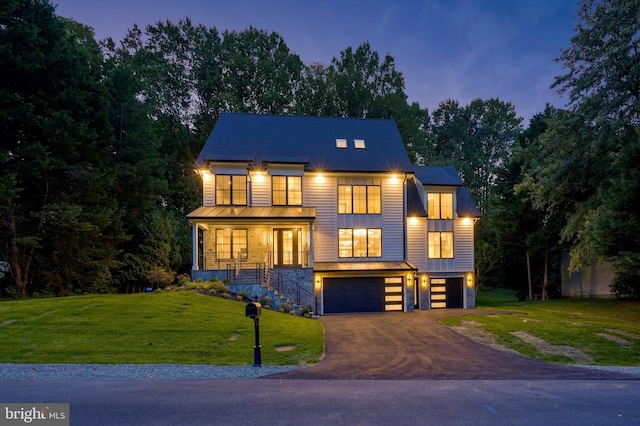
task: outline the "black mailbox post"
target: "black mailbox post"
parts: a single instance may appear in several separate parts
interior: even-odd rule
[[[253,319],[254,323],[255,335],[254,358],[254,367],[262,367],[261,358],[261,348],[259,340],[259,318],[261,314],[261,305],[258,301],[247,303],[245,310],[245,316]]]

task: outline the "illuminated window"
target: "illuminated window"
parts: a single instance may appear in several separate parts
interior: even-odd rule
[[[302,178],[299,176],[272,176],[272,205],[302,205]]]
[[[247,179],[246,175],[216,175],[216,204],[221,205],[247,205]]]
[[[339,185],[338,190],[338,212],[341,214],[381,214],[381,193],[380,186],[376,185]]]
[[[353,257],[353,229],[338,229],[339,239],[339,257],[343,258],[348,257]]]
[[[453,193],[427,193],[428,219],[453,219]]]
[[[367,186],[353,186],[352,195],[353,193],[353,214],[367,214]]]
[[[239,256],[246,260],[247,256],[247,229],[216,229],[216,254],[218,259],[235,259]]]
[[[339,238],[339,257],[343,258],[350,257],[362,258],[367,257],[382,257],[381,229],[374,229],[358,228],[354,229],[346,228],[342,228],[338,230]]]
[[[432,259],[445,258],[454,258],[454,239],[453,232],[428,232],[428,257]]]

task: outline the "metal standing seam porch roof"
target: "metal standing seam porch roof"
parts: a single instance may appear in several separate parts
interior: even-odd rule
[[[410,161],[400,134],[394,120],[298,116],[264,115],[237,113],[222,113],[196,160],[196,166],[205,168],[208,162],[243,162],[252,163],[252,167],[262,168],[267,163],[281,163],[304,164],[306,170],[334,172],[400,172],[413,173],[413,166]],[[337,148],[336,139],[346,139],[347,148]],[[355,148],[354,140],[363,140],[365,148]]]
[[[373,261],[369,262],[314,262],[314,272],[379,272],[383,271],[387,272],[394,271],[404,271],[411,270],[416,271],[418,268],[409,261]]]
[[[218,219],[231,220],[236,219],[241,220],[262,219],[299,219],[314,220],[316,216],[316,207],[247,207],[243,206],[233,207],[227,206],[219,207],[201,206],[186,216],[188,220],[205,219]]]

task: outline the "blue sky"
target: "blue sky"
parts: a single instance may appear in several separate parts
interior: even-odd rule
[[[57,6],[57,14],[73,18],[94,28],[97,39],[111,37],[118,42],[135,22],[141,27],[168,19],[174,22],[189,16],[195,24],[199,23],[220,30],[242,30],[252,26],[281,34],[291,51],[298,54],[305,63],[316,62],[327,64],[348,46],[355,48],[367,40],[380,55],[388,53],[395,58],[397,69],[403,73],[409,101],[416,102],[432,111],[445,99],[457,99],[463,106],[477,98],[486,99],[495,97],[512,103],[527,125],[530,117],[544,109],[546,102],[562,108],[567,101],[549,87],[562,71],[561,65],[553,62],[560,54],[560,49],[568,47],[576,24],[577,0],[326,0],[320,1],[288,0],[51,0]]]

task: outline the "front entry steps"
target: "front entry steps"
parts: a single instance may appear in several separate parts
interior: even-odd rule
[[[273,309],[278,310],[286,306],[298,315],[300,315],[302,307],[291,302],[290,298],[267,286],[260,282],[254,270],[246,269],[248,270],[241,270],[233,283],[226,284],[229,290],[236,294],[244,292],[249,294],[252,299],[256,297],[259,299],[268,298],[269,304]]]

